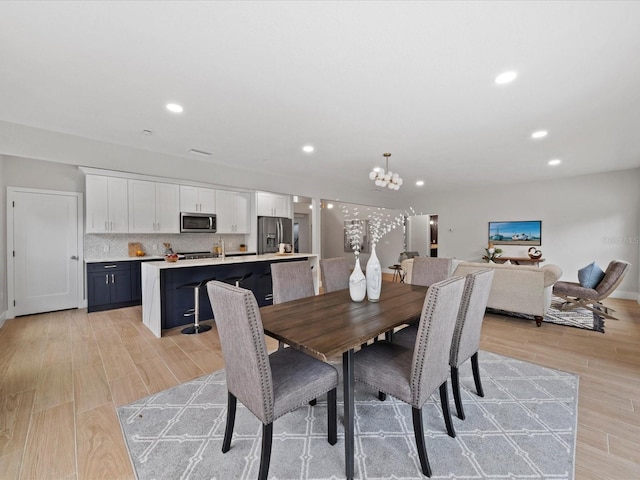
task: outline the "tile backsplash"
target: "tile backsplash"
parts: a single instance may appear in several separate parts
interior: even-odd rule
[[[164,255],[164,247],[163,242],[170,243],[174,252],[212,251],[217,239],[224,240],[226,251],[238,251],[241,243],[246,243],[245,235],[196,233],[184,233],[180,234],[85,234],[84,239],[84,254],[86,259],[116,258],[128,256],[128,242],[139,242],[147,255]],[[255,251],[255,247],[251,248],[247,245],[248,251]],[[156,250],[152,249],[155,244]]]

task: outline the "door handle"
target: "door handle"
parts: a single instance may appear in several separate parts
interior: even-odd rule
[[[78,256],[74,255],[73,255],[69,258],[73,260],[78,260],[79,258]]]

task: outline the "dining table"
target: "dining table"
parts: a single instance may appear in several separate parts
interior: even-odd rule
[[[345,471],[347,479],[354,479],[354,431],[355,413],[354,390],[355,383],[354,372],[354,351],[372,339],[375,339],[401,325],[419,320],[428,287],[401,283],[383,282],[380,298],[377,302],[365,300],[361,302],[353,302],[350,297],[349,290],[345,289],[260,308],[261,317],[265,334],[323,361],[335,360],[342,354],[344,399],[344,415]]]

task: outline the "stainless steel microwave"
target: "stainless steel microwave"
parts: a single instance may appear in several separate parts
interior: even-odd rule
[[[216,214],[194,213],[183,213],[180,214],[180,232],[193,232],[216,233]]]

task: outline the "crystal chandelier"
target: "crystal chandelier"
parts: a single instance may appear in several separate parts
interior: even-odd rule
[[[374,168],[369,174],[369,178],[374,181],[376,186],[383,187],[387,187],[393,190],[399,190],[399,189],[403,182],[402,178],[400,177],[398,173],[394,173],[388,169],[388,160],[392,153],[384,153],[383,155],[386,161],[386,170],[379,167]]]

